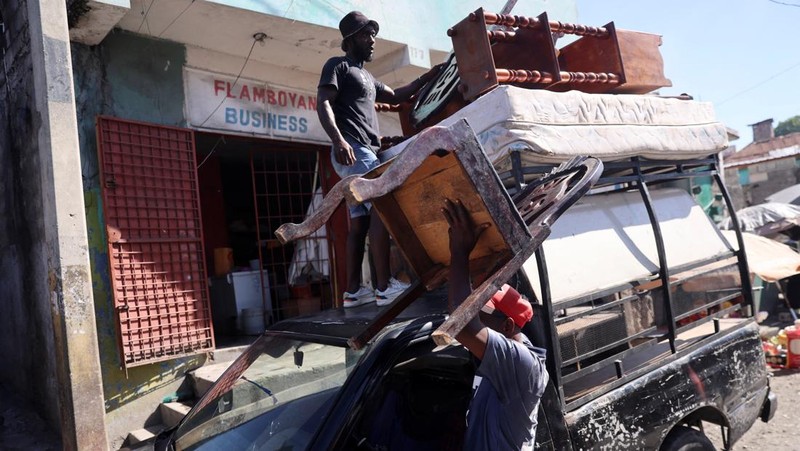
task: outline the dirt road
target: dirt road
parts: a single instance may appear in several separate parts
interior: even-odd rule
[[[770,382],[772,389],[778,396],[778,409],[773,420],[768,423],[764,423],[759,420],[754,425],[734,446],[733,450],[800,450],[800,404],[800,370],[773,370]]]
[[[737,451],[749,450],[768,451],[795,451],[800,450],[800,408],[798,404],[800,398],[800,370],[770,370],[773,376],[770,380],[771,389],[778,395],[778,409],[773,419],[768,423],[757,420],[751,429],[733,446],[732,450]],[[706,432],[720,450],[719,434],[716,429]]]

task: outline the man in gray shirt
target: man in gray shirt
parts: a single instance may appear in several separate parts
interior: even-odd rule
[[[510,450],[533,449],[536,432],[538,406],[548,380],[545,364],[545,351],[532,346],[520,329],[534,316],[531,305],[512,288],[505,285],[464,328],[456,337],[480,362],[475,375],[474,392],[467,416],[467,428],[464,444],[464,450]],[[462,202],[447,200],[442,211],[450,227],[449,232],[451,259],[449,282],[449,308],[452,313],[470,294],[469,271],[469,255],[481,234],[489,225],[484,223],[476,227]]]

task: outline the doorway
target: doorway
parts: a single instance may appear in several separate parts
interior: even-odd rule
[[[345,240],[333,238],[346,236],[346,211],[341,205],[327,225],[305,239],[281,246],[273,231],[286,222],[299,223],[320,204],[325,193],[338,179],[330,167],[328,146],[296,143],[202,132],[196,132],[198,177],[214,330],[219,345],[246,335],[255,335],[275,321],[334,307],[338,283],[336,255],[344,256],[344,249],[335,249],[336,245],[342,246]]]

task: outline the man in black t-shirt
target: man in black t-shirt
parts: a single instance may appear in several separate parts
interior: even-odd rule
[[[436,66],[430,71],[409,84],[395,91],[375,79],[364,67],[364,63],[372,60],[376,36],[379,29],[379,24],[357,11],[349,12],[338,24],[343,37],[342,48],[346,55],[329,59],[323,67],[318,88],[317,100],[317,111],[321,124],[332,142],[332,161],[334,169],[340,177],[364,174],[381,163],[379,156],[380,139],[375,101],[396,104],[406,101],[428,81],[435,76],[440,66]],[[344,307],[353,307],[377,300],[379,306],[391,303],[408,286],[391,277],[389,265],[389,235],[381,221],[368,203],[350,208],[350,229],[348,234],[346,259],[347,285],[344,295]],[[362,285],[361,269],[367,233],[370,239],[370,247],[377,284],[374,291]]]

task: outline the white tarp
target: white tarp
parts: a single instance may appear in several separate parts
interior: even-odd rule
[[[630,192],[587,196],[582,199],[563,214],[554,224],[551,234],[543,245],[550,283],[551,297],[554,304],[633,281],[647,279],[659,273],[658,256],[652,227],[641,196],[638,192]],[[660,220],[661,231],[664,238],[667,262],[670,268],[701,261],[732,250],[711,220],[685,191],[676,188],[651,191],[654,208]],[[524,264],[524,269],[530,278],[537,296],[541,299],[540,285],[534,256]]]
[[[737,219],[741,230],[763,236],[771,236],[779,233],[792,227],[800,225],[800,206],[774,202],[769,202],[744,208],[736,212]],[[719,224],[721,229],[732,229],[731,219],[729,216]]]
[[[765,200],[768,202],[774,202],[798,205],[800,202],[800,184],[795,184],[772,194],[766,197]]]
[[[330,261],[327,237],[324,225],[311,234],[294,242],[295,248],[291,263],[289,269],[289,281],[290,285],[306,283],[308,281],[301,281],[301,276],[309,277],[330,276]],[[315,190],[312,200],[307,210],[306,219],[320,208],[323,200],[322,190],[321,187]]]

